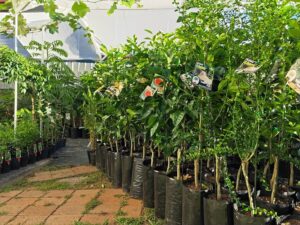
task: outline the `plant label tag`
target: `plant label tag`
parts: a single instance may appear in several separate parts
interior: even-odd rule
[[[257,64],[256,62],[251,59],[247,58],[248,59],[245,59],[243,63],[236,69],[236,73],[241,74],[241,73],[250,74],[256,73],[260,68]]]
[[[156,90],[158,94],[163,94],[164,90],[164,88],[163,83],[164,85],[164,80],[161,78],[158,77],[156,78],[152,81],[151,86],[154,90]]]
[[[287,82],[288,85],[295,91],[299,94],[300,94],[300,59],[298,59],[292,66],[286,76]]]
[[[43,148],[41,141],[39,144],[38,142],[38,151],[40,151],[41,152]]]
[[[65,116],[66,120],[71,120],[71,116],[70,113],[66,113]]]
[[[123,82],[115,82],[114,85],[109,87],[106,91],[108,93],[113,96],[119,96],[122,91],[124,87],[124,86]]]
[[[156,90],[151,87],[152,86],[147,86],[140,96],[141,99],[144,100],[148,97],[153,97],[156,91]]]
[[[37,150],[37,144],[34,144],[34,149],[33,149],[35,154],[36,153],[37,153],[38,148]]]

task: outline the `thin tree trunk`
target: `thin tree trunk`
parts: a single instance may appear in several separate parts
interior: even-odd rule
[[[273,175],[274,180],[273,178],[271,189],[272,187],[271,199],[271,203],[275,204],[276,199],[277,187],[278,172],[279,166],[279,159],[277,155],[275,158],[274,164]]]
[[[146,157],[146,135],[144,135],[143,142],[143,155],[142,156],[144,161]]]
[[[117,153],[119,153],[119,149],[118,140],[116,138],[115,143]]]
[[[33,94],[31,97],[32,111],[32,120],[35,121],[35,99]]]
[[[151,158],[151,166],[153,169],[154,165],[154,151],[152,141],[150,144]]]
[[[194,178],[195,188],[198,189],[199,187],[199,159],[195,159],[197,160],[194,160]]]
[[[237,175],[236,185],[235,190],[238,191],[239,189],[240,179],[242,171],[242,165],[240,165]]]
[[[167,168],[166,173],[169,174],[170,170],[171,161],[171,157],[168,157],[167,160]]]
[[[181,178],[181,167],[180,169],[181,161],[181,156],[182,150],[180,149],[178,150],[177,151],[177,180],[180,180]]]
[[[222,198],[221,193],[222,195],[221,191],[220,176],[220,168],[221,170],[220,166],[221,168],[220,162],[220,158],[217,156],[215,156],[216,164],[216,168],[215,175],[217,190],[217,200],[221,200],[221,196]]]
[[[292,163],[290,163],[290,173],[289,182],[289,186],[293,186],[294,184],[294,164]]]
[[[251,192],[251,186],[249,181],[248,172],[248,168],[249,162],[247,161],[242,161],[241,167],[242,165],[242,170],[244,177],[247,188],[249,203],[251,210],[251,216],[254,216],[254,205],[253,198]]]
[[[207,168],[210,168],[210,161],[211,161],[209,157],[207,160]]]
[[[129,131],[130,141],[130,155],[132,158],[133,154],[133,140],[132,133],[133,132]]]
[[[113,143],[111,137],[109,135],[109,142],[111,150],[112,152],[113,150]]]
[[[268,161],[264,168],[263,172],[263,176],[266,180],[267,177],[267,174],[270,166],[270,162],[268,159]]]

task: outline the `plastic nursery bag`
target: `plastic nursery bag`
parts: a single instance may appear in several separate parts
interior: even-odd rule
[[[115,96],[119,96],[124,87],[124,84],[121,82],[115,82],[114,85],[109,87],[106,91],[107,92],[111,95]]]
[[[148,97],[153,97],[156,91],[156,90],[151,87],[152,86],[147,86],[140,96],[141,99],[144,100]]]
[[[256,73],[260,68],[255,61],[252,60],[248,58],[246,59],[245,59],[243,63],[240,65],[236,71],[236,73],[244,73],[249,74]]]
[[[195,66],[195,68],[193,72],[185,73],[187,74],[182,74],[180,77],[183,82],[190,88],[198,87],[203,88],[207,90],[211,90],[212,88],[212,86],[213,80],[209,74],[208,75],[207,69],[204,65],[204,64],[197,62]]]
[[[288,85],[295,91],[299,94],[300,94],[300,59],[298,59],[292,66],[286,76],[287,82]]]

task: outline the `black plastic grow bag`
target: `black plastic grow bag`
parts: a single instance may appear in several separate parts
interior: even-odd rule
[[[150,163],[151,165],[151,160],[144,160],[143,165],[143,174],[144,172],[143,179],[143,199],[144,207],[149,208],[154,208],[154,171],[152,167],[151,169]]]
[[[122,163],[122,188],[125,192],[129,193],[131,184],[132,169],[133,159],[131,156],[127,155],[122,155],[122,159],[121,157]]]
[[[274,225],[276,224],[275,220],[271,218],[261,217],[251,217],[243,214],[236,211],[234,213],[234,225]]]
[[[203,209],[204,207],[204,224],[207,225],[233,225],[233,204],[223,200],[219,200],[208,198],[204,198]]]
[[[10,167],[10,161],[3,160],[1,167],[1,173],[5,173],[10,172],[11,168]]]
[[[113,183],[114,176],[114,172],[115,168],[114,164],[115,160],[114,155],[115,154],[112,150],[110,153],[110,179]]]
[[[102,167],[102,160],[101,162],[102,154],[102,147],[101,143],[97,143],[96,156],[96,167],[99,169],[103,168]]]
[[[122,165],[121,154],[116,152],[114,154],[114,168],[113,181],[113,185],[115,188],[119,188],[122,187]]]
[[[11,158],[11,164],[10,162],[11,170],[16,170],[20,168],[20,157],[19,159],[14,156],[14,157]]]
[[[106,174],[109,179],[111,179],[111,165],[110,167],[111,163],[111,152],[109,149],[106,153]]]
[[[182,224],[187,225],[204,225],[204,219],[203,202],[203,198],[208,195],[208,191],[200,190],[194,190],[184,185],[183,185],[182,206]]]
[[[96,152],[95,151],[87,150],[87,152],[89,163],[90,164],[95,166],[96,164]]]
[[[142,199],[143,197],[143,159],[140,157],[135,157],[133,161],[132,169],[132,173],[130,191],[130,196],[137,199]]]
[[[29,155],[27,151],[22,151],[21,155],[21,159],[20,163],[21,167],[23,167],[27,166],[29,158]]]
[[[101,160],[100,158],[101,162],[101,170],[104,172],[106,172],[106,167],[107,157],[107,153],[108,147],[106,147],[102,149],[101,154]]]
[[[165,217],[165,211],[166,193],[166,181],[167,177],[164,171],[154,170],[154,199],[155,215],[157,218],[164,219]]]
[[[181,225],[182,223],[182,182],[177,180],[172,177],[167,177],[166,180],[166,194],[165,215],[165,219],[166,225]]]

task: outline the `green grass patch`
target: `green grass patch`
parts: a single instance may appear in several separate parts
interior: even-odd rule
[[[0,211],[0,216],[4,216],[8,214],[8,212],[4,211]]]
[[[120,218],[116,218],[115,221],[117,225],[144,225],[144,222],[142,218],[126,218],[118,217]]]
[[[82,214],[86,214],[88,213],[99,205],[103,204],[102,203],[99,199],[98,201],[99,195],[100,197],[101,192],[98,192],[96,196],[89,202],[85,205],[85,209]]]
[[[100,189],[104,187],[107,188],[111,188],[112,186],[110,182],[106,176],[101,172],[97,171],[98,172],[91,173],[86,176],[83,180],[76,184],[74,186],[75,189],[90,189],[88,188],[96,189]]]

